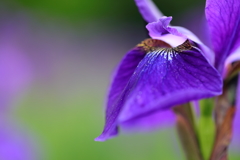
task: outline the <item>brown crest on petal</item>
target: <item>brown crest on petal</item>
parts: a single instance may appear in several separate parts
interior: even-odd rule
[[[155,50],[159,48],[172,48],[169,44],[163,41],[155,39],[147,38],[149,39],[147,39],[143,41],[139,44],[136,46],[141,48],[146,52],[150,52]]]
[[[176,47],[173,47],[171,46],[167,43],[163,41],[155,39],[147,38],[149,39],[147,39],[143,41],[139,44],[136,46],[141,48],[146,52],[150,52],[160,48],[171,48],[177,52],[182,52],[188,50],[190,50],[192,47],[192,45],[188,39],[182,44]]]
[[[184,43],[178,46],[173,48],[176,52],[182,52],[187,50],[191,50],[192,46],[192,45],[188,39],[184,42]]]

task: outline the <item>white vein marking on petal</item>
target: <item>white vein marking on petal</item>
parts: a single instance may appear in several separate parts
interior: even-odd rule
[[[165,48],[161,49],[154,51],[154,54],[157,54],[161,56],[165,59],[169,61],[172,61],[174,56],[175,57],[176,57],[178,53],[171,48]]]

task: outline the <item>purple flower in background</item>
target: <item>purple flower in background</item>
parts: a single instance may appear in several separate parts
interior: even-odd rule
[[[10,123],[3,123],[3,120],[0,125],[0,159],[3,160],[37,160],[37,153],[35,153],[39,150],[36,148],[36,144],[33,141],[32,137],[24,131],[20,131],[19,129],[15,129],[19,127],[14,126]]]
[[[120,64],[113,79],[109,93],[106,111],[106,121],[104,129],[101,135],[94,140],[103,141],[115,136],[118,134],[118,127],[140,125],[150,126],[155,123],[160,123],[164,120],[173,118],[174,116],[171,112],[172,107],[191,101],[216,96],[222,94],[222,82],[227,74],[227,66],[235,61],[240,59],[239,47],[240,41],[240,15],[240,0],[231,0],[227,1],[221,0],[207,0],[205,9],[212,40],[212,49],[203,44],[193,33],[185,28],[176,26],[169,25],[173,17],[164,17],[151,0],[135,0],[140,12],[145,20],[149,23],[146,27],[151,38],[143,41],[127,53]]]
[[[20,131],[19,127],[11,122],[11,112],[16,97],[20,96],[23,91],[27,88],[32,79],[32,70],[30,66],[29,60],[25,53],[22,51],[17,39],[21,31],[18,29],[22,28],[18,25],[14,25],[8,22],[4,22],[0,27],[0,35],[1,33],[0,42],[0,104],[0,160],[32,160],[38,159],[36,153],[37,151],[35,143],[31,139],[30,134],[27,134],[27,132],[22,130]]]
[[[0,110],[2,115],[3,111],[3,110],[7,110],[10,109],[11,102],[15,99],[17,95],[26,89],[27,87],[30,83],[32,79],[32,70],[29,59],[28,58],[24,52],[20,44],[18,39],[22,39],[22,31],[23,33],[21,26],[15,27],[17,25],[10,22],[5,21],[0,27],[0,35],[1,33],[0,42],[0,97]]]

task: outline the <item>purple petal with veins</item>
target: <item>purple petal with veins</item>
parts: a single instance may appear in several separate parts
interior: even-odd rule
[[[213,49],[216,55],[215,66],[221,73],[224,65],[225,58],[226,59],[240,44],[240,1],[238,0],[207,0],[206,5],[205,11],[207,20],[209,25],[209,28],[211,36]]]
[[[115,109],[114,113],[119,112],[121,108],[117,108],[115,106],[117,102],[121,96],[124,91],[124,90],[127,85],[129,80],[134,73],[135,70],[140,61],[143,59],[146,54],[147,53],[143,51],[141,47],[135,47],[135,48],[128,52],[125,57],[124,57],[117,70],[112,81],[112,83],[109,91],[107,104],[106,113],[106,119],[107,119],[109,124],[110,124],[111,118],[111,116],[109,117],[113,112]],[[118,133],[116,129],[115,129],[110,133],[109,133],[108,137],[114,136]],[[157,44],[160,46],[163,47],[168,47],[166,43]],[[96,139],[97,140],[101,141],[101,137]],[[116,111],[116,109],[117,109],[119,110]]]
[[[125,122],[135,121],[154,114],[160,111],[165,111],[176,105],[182,104],[192,100],[196,100],[215,96],[221,94],[222,90],[222,81],[220,76],[216,70],[210,65],[199,49],[192,45],[188,40],[180,46],[171,49],[169,45],[161,46],[157,45],[165,43],[158,40],[147,40],[138,45],[138,49],[146,54],[136,67],[132,75],[120,95],[111,102],[107,109],[106,122],[103,133],[97,138],[94,140],[103,141],[117,135],[117,126]]]
[[[210,65],[202,54],[199,49],[195,48],[179,51],[174,49],[164,50],[156,50],[148,53],[139,64],[135,71],[135,74],[131,78],[127,87],[128,91],[128,98],[124,105],[124,107],[119,118],[120,121],[125,121],[146,115],[153,113],[156,111],[168,109],[172,106],[194,100],[215,96],[221,94],[222,81],[220,76],[216,70]]]
[[[134,49],[127,53],[125,57],[124,57],[117,70],[112,81],[112,83],[109,91],[107,105],[107,113],[110,108],[117,99],[124,89],[133,73],[138,64],[144,57],[146,53],[140,51],[139,48],[134,48]]]

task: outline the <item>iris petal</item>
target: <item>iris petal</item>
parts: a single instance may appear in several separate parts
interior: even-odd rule
[[[146,27],[148,29],[149,33],[149,35],[153,38],[161,37],[162,36],[166,34],[171,34],[185,38],[188,38],[182,34],[176,29],[174,27],[170,26],[170,23],[172,19],[172,17],[168,17],[164,16],[162,17],[158,20],[154,22],[148,24]]]
[[[106,120],[107,122],[104,130],[110,126],[111,126],[115,123],[116,119],[116,118],[113,119],[110,117],[114,111],[117,115],[119,111],[120,113],[121,105],[117,108],[115,105],[116,102],[120,97],[129,80],[138,64],[144,57],[146,53],[141,50],[141,49],[137,47],[130,51],[129,51],[123,59],[118,68],[115,74],[109,91],[107,104],[106,113]],[[117,128],[114,128],[105,135],[105,130],[102,135],[95,139],[97,141],[103,141],[107,138],[118,135],[117,134]]]
[[[154,3],[150,0],[135,0],[135,2],[138,7],[139,11],[144,19],[148,22],[147,29],[149,30],[149,34],[153,39],[157,39],[162,40],[166,42],[173,42],[178,45],[182,43],[183,42],[182,40],[179,44],[179,38],[165,38],[161,36],[168,34],[170,34],[181,37],[185,39],[190,39],[198,44],[200,49],[204,52],[203,53],[211,64],[214,64],[214,58],[215,60],[214,54],[211,50],[198,39],[197,36],[187,29],[182,27],[172,26],[170,26],[170,22],[172,19],[172,17],[165,17],[157,8]]]
[[[106,122],[104,130],[102,134],[102,135],[95,139],[97,141],[103,141],[109,138],[117,135],[117,128],[110,128],[108,127],[116,125],[116,119],[123,105],[123,101],[121,100],[124,95],[124,90],[130,78],[133,74],[136,68],[139,63],[144,57],[146,55],[146,51],[142,48],[147,46],[170,47],[169,45],[163,42],[156,43],[152,43],[152,41],[148,39],[127,53],[120,64],[115,74],[109,91],[107,104],[106,113]]]
[[[173,106],[195,100],[220,95],[222,91],[222,81],[220,76],[216,70],[211,66],[202,54],[200,50],[193,46],[191,49],[175,50],[177,49],[157,50],[149,52],[139,64],[129,82],[127,88],[127,101],[126,101],[119,117],[119,121],[125,121],[151,114],[157,111],[169,109]]]
[[[152,114],[155,114],[159,111],[164,111],[176,105],[184,103],[193,100],[210,97],[221,94],[222,81],[220,76],[216,70],[209,64],[199,49],[191,45],[189,41],[180,46],[173,48],[169,48],[170,46],[166,45],[158,48],[159,44],[164,45],[163,41],[156,40],[152,40],[153,43],[147,43],[148,41],[141,43],[138,47],[137,52],[135,48],[127,54],[131,54],[132,52],[140,53],[144,52],[147,53],[137,66],[122,92],[113,98],[107,109],[106,122],[103,133],[97,138],[94,140],[103,141],[117,135],[117,126],[123,123],[137,120],[148,116]]]
[[[138,48],[134,48],[134,49],[127,53],[125,57],[124,57],[117,70],[112,81],[112,83],[109,91],[107,105],[107,111],[111,109],[110,108],[116,100],[117,100],[121,93],[124,89],[133,73],[138,64],[144,57],[146,53],[142,51]]]
[[[208,22],[211,35],[212,43],[216,56],[215,66],[221,73],[223,68],[224,62],[228,55],[230,55],[240,44],[240,1],[238,0],[207,0],[206,5],[205,14],[206,12],[206,17]]]

